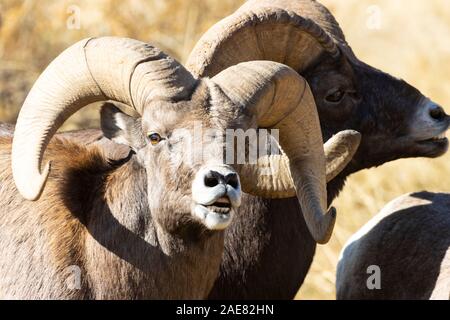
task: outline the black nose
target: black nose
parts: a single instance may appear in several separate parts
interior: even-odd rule
[[[216,171],[210,170],[205,176],[204,180],[204,184],[208,187],[213,187],[219,184],[224,184],[229,185],[234,188],[238,188],[239,184],[238,175],[235,173],[229,173],[225,175],[222,174]]]
[[[434,119],[440,121],[444,120],[448,117],[447,116],[444,110],[441,106],[437,105],[433,105],[435,106],[432,106],[429,112],[430,116]]]

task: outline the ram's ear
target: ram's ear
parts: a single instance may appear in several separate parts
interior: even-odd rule
[[[101,120],[101,128],[105,137],[117,143],[126,145],[130,147],[135,151],[140,149],[146,145],[145,138],[142,132],[140,119],[128,115],[115,106],[113,103],[105,103],[101,108],[100,116]]]

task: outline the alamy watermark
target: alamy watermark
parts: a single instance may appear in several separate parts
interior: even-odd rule
[[[67,29],[72,30],[77,30],[81,29],[81,8],[78,6],[74,5],[70,5],[67,9],[66,11],[69,16],[66,21],[66,25]]]
[[[367,269],[367,274],[371,275],[367,278],[366,285],[369,290],[380,290],[381,288],[381,268],[377,265],[369,265]]]
[[[370,5],[366,10],[368,17],[366,21],[366,27],[370,30],[379,30],[382,28],[383,20],[383,16],[382,9],[377,5]]]
[[[234,165],[251,164],[257,164],[259,158],[271,155],[281,155],[279,144],[279,129],[257,129],[251,128],[246,130],[240,129],[230,129],[222,130],[210,128],[204,128],[202,122],[198,121],[194,125],[192,130],[186,129],[177,129],[172,132],[169,143],[177,144],[182,142],[182,152],[175,152],[173,161],[180,164],[182,163],[194,165],[199,164],[206,163],[213,158],[220,159],[226,164]],[[261,168],[260,173],[270,175],[277,172],[278,168],[270,167],[272,168]]]

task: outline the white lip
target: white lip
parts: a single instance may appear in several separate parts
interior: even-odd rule
[[[222,230],[228,227],[232,220],[234,213],[234,209],[231,207],[228,213],[223,213],[215,212],[210,210],[205,206],[200,204],[196,204],[194,208],[194,215],[200,219],[201,219],[204,224],[208,229],[213,230]]]
[[[222,197],[218,199],[217,198],[216,203],[228,204],[232,204],[231,203],[228,197]]]

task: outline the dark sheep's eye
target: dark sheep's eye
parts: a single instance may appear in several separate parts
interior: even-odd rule
[[[149,133],[148,136],[149,139],[151,144],[154,145],[158,144],[162,139],[162,137],[157,133]]]
[[[345,94],[345,92],[340,90],[337,90],[328,95],[325,99],[329,102],[334,103],[340,102],[343,98]]]

